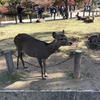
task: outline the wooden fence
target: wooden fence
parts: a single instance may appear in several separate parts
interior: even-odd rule
[[[81,11],[80,10],[79,15],[84,17],[85,16],[95,16],[95,17],[100,15],[100,10],[98,11]],[[77,13],[78,12],[69,12],[69,18],[75,18]]]
[[[100,10],[96,10],[98,11],[79,11],[79,16],[96,16],[94,17],[99,16],[100,16]],[[2,14],[1,16],[0,14],[0,24],[1,26],[1,22],[4,21],[9,21],[11,19],[15,20],[14,18],[10,18],[6,16],[3,15],[3,18],[2,16],[1,18]],[[69,12],[69,18],[76,18],[76,15],[78,11],[72,11],[74,12]],[[31,16],[27,15],[27,19],[30,19],[30,21],[31,23],[33,18],[34,20],[34,17],[30,17],[32,18],[29,17]],[[18,21],[18,16],[17,19]],[[14,22],[17,23],[16,21]]]

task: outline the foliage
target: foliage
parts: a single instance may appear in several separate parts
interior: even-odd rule
[[[68,12],[68,0],[55,0],[55,3],[53,4],[61,3],[59,2],[64,2],[65,4],[66,9],[65,10],[65,14],[64,18],[67,19],[68,19],[68,15],[69,17]]]
[[[0,0],[0,4],[2,4],[2,5],[6,3],[7,2],[9,2],[9,0]]]
[[[70,0],[55,0],[55,3],[64,2],[62,1],[67,2]],[[73,0],[76,2],[81,2],[85,0],[83,0]]]
[[[55,0],[55,4],[54,2],[55,5],[63,1],[64,0]]]
[[[5,4],[6,3],[7,4],[7,8],[8,12],[13,13],[11,14],[16,13],[16,7],[18,3],[20,0],[1,0],[0,4],[1,2],[1,4]]]
[[[26,8],[26,11],[29,12],[31,8],[30,9],[30,5],[32,5],[32,2],[27,0],[0,0],[1,5],[2,4],[6,4],[8,6],[6,7],[8,11],[9,12],[3,13],[8,16],[13,16],[15,19],[17,25],[17,8],[16,10],[18,3],[24,4],[23,5],[23,7]],[[24,9],[24,11],[25,11],[25,10]]]
[[[83,0],[74,0],[74,1],[79,3],[80,2],[85,1]]]
[[[14,82],[20,80],[20,78],[22,77],[21,74],[23,74],[19,71],[16,71],[14,75],[12,76],[11,77],[8,73],[8,71],[5,71],[1,73],[0,76],[0,81],[3,82]]]

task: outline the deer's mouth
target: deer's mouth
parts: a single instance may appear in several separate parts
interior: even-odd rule
[[[71,46],[72,44],[72,42],[67,42],[69,43],[63,43],[62,46]]]

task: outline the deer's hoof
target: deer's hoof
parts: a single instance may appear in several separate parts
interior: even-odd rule
[[[48,77],[48,75],[49,74],[45,73],[45,77]]]
[[[26,69],[29,67],[24,67]]]
[[[27,71],[30,71],[28,68],[28,67],[23,70]]]
[[[46,78],[44,77],[42,77],[42,80],[46,80]]]

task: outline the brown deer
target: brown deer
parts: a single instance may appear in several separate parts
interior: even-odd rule
[[[41,18],[36,20],[36,24],[37,23],[45,22],[45,21],[44,17]]]
[[[88,42],[91,43],[99,43],[100,41],[100,34],[95,34],[93,35],[88,38]]]
[[[14,38],[14,42],[16,46],[18,51],[17,64],[17,68],[18,70],[19,59],[19,57],[22,62],[24,68],[26,68],[24,64],[23,58],[22,57],[23,53],[24,53],[32,57],[36,57],[38,61],[41,68],[41,71],[42,79],[46,79],[47,75],[45,66],[46,64],[46,59],[52,54],[61,46],[68,46],[72,45],[72,41],[71,43],[66,36],[64,34],[64,30],[61,32],[63,33],[57,34],[54,32],[53,31],[52,35],[54,39],[51,43],[47,43],[43,41],[38,40],[31,36],[26,34],[19,34]]]
[[[78,20],[84,20],[89,16],[85,17],[79,16],[79,12],[77,12],[76,16]]]
[[[91,16],[87,17],[84,21],[86,23],[93,23],[94,21],[94,15],[91,19],[90,17]]]

